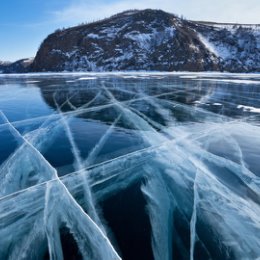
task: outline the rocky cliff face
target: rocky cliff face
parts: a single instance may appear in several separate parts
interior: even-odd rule
[[[243,72],[260,72],[260,25],[249,26],[187,21],[179,18],[174,15],[158,10],[147,10],[138,11],[127,11],[97,22],[57,31],[46,38],[41,45],[33,63],[30,67],[31,71],[39,72],[48,71],[103,71],[132,70],[181,71],[220,71]]]

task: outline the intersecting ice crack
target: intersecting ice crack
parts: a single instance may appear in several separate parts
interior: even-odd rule
[[[190,260],[194,260],[194,254],[196,239],[196,230],[197,212],[197,206],[199,199],[199,195],[197,191],[197,183],[199,179],[199,175],[200,173],[198,169],[197,168],[195,175],[193,185],[193,198],[194,196],[193,203],[193,207],[191,220],[190,227]]]
[[[211,260],[217,250],[226,258],[251,260],[260,257],[260,241],[255,238],[260,229],[260,179],[247,168],[243,150],[234,134],[241,131],[246,139],[253,135],[259,139],[259,128],[240,121],[227,118],[202,109],[163,99],[172,92],[151,96],[141,92],[137,95],[134,91],[118,89],[116,91],[130,94],[134,97],[125,101],[119,101],[110,89],[103,84],[93,99],[78,108],[72,103],[72,97],[67,97],[65,103],[74,111],[64,112],[54,97],[57,113],[47,116],[10,123],[3,113],[0,114],[6,121],[0,128],[8,127],[19,142],[20,146],[0,168],[1,177],[0,188],[1,195],[0,202],[0,255],[3,259],[14,260],[20,255],[20,259],[33,260],[44,253],[44,244],[48,244],[49,253],[51,260],[63,260],[63,254],[60,236],[60,226],[65,225],[73,236],[84,259],[103,260],[121,259],[107,236],[105,226],[96,209],[96,202],[102,201],[111,194],[118,193],[138,180],[142,180],[141,190],[147,203],[146,207],[151,227],[151,241],[154,260],[167,260],[174,259],[176,246],[183,258],[196,259],[198,245]],[[86,158],[82,158],[70,127],[70,118],[89,112],[99,111],[111,107],[117,110],[118,114]],[[94,165],[95,160],[104,147],[109,137],[120,120],[131,125],[148,147]],[[59,178],[56,171],[43,156],[40,151],[46,140],[61,126],[65,129],[75,161],[75,172]],[[209,144],[218,138],[222,140],[236,152],[237,160],[231,160],[213,153],[209,150]],[[134,102],[142,101],[154,108],[159,115],[167,122],[168,126],[164,127],[134,106]],[[171,110],[180,109],[186,113],[199,118],[198,123],[179,125]],[[22,136],[15,128],[36,121],[43,122],[39,129]],[[179,217],[183,220],[190,234],[188,247],[175,224]],[[106,96],[109,104],[101,105],[94,105],[97,100]],[[210,239],[204,238],[201,229],[210,231]],[[75,201],[75,194],[85,193],[85,197]],[[32,177],[26,170],[33,169],[36,174]],[[15,238],[10,235],[14,229],[17,233]],[[18,169],[26,161],[24,168]],[[85,205],[86,213],[80,205]]]
[[[91,217],[98,225],[105,233],[105,229],[104,229],[100,219],[96,211],[96,207],[95,207],[92,195],[92,193],[89,186],[88,174],[85,170],[85,166],[84,163],[81,158],[79,149],[78,148],[74,140],[74,138],[68,122],[66,118],[64,117],[54,95],[54,99],[57,110],[60,115],[62,123],[63,124],[72,149],[72,152],[74,156],[75,162],[75,168],[77,171],[81,171],[82,182],[83,184],[83,188],[85,200],[87,207],[87,211],[88,213]]]
[[[61,221],[65,222],[67,226],[71,231],[79,245],[81,252],[86,259],[91,256],[94,259],[120,259],[109,240],[98,225],[85,213],[70,193],[58,176],[56,171],[48,162],[37,149],[17,131],[8,120],[2,112],[0,112],[10,127],[18,136],[24,140],[34,153],[36,158],[40,158],[42,163],[49,171],[51,178],[55,182],[48,182],[45,193],[45,202],[43,216],[46,234],[48,242],[49,253],[52,260],[62,260],[63,256],[61,246],[59,235],[59,228],[62,222]],[[87,247],[91,244],[91,248]]]
[[[85,161],[84,162],[84,166],[87,167],[93,164],[98,154],[102,149],[107,140],[112,132],[114,128],[120,119],[121,118],[121,114],[120,114],[106,131],[103,136],[102,136],[98,142],[89,154]]]
[[[74,111],[75,110],[62,113],[66,116],[76,116],[80,115],[84,113],[91,112],[99,111],[102,109],[104,109],[112,107],[115,105],[113,102],[108,104],[103,105],[99,105],[91,107],[88,107],[90,102],[90,104],[98,97],[99,93],[98,93],[96,97],[91,101],[90,101],[81,107]],[[21,126],[31,124],[29,123],[34,123],[38,121],[40,122],[47,119],[47,120],[51,117],[53,120],[59,118],[59,114],[54,113],[56,114],[54,114],[50,116],[41,116],[34,118],[30,119],[26,119],[12,122],[13,126]],[[136,98],[120,102],[122,103],[126,103],[126,104],[138,101],[146,100],[149,97],[139,97],[141,98]],[[165,93],[154,95],[154,97],[161,97],[169,95],[173,93],[174,92],[169,92]],[[0,124],[0,129],[6,127],[6,124]],[[83,108],[86,104],[87,108]]]
[[[148,130],[146,131],[140,131],[144,139],[152,145],[157,145],[167,139],[157,132],[154,132],[153,128],[149,126],[147,122],[137,114],[134,114],[124,106],[119,103],[114,97],[109,90],[104,87],[106,91],[110,97],[117,105],[118,109],[122,111],[122,113],[127,113],[127,117],[125,117],[125,120],[129,120],[132,123],[140,130]],[[195,173],[195,177],[193,181],[194,185],[194,195],[193,208],[191,220],[191,259],[193,259],[194,250],[196,234],[195,228],[196,226],[197,212],[197,208],[198,200],[199,196],[197,192],[196,172],[201,171],[197,169]],[[158,236],[153,236],[161,242],[154,242],[157,246],[157,248],[162,248],[162,237]],[[152,219],[151,222],[155,233],[158,228],[154,227],[156,225]],[[260,194],[258,186],[252,188],[254,191],[256,187],[256,194]],[[157,254],[157,260],[162,259],[163,254]],[[170,158],[175,156],[170,153],[167,157]],[[198,168],[196,161],[200,161],[200,158],[193,162]],[[156,255],[156,249],[154,249],[154,255]],[[186,147],[192,147],[192,144]],[[208,154],[204,157],[208,158]],[[242,179],[244,174],[242,172]],[[167,255],[165,259],[169,258]],[[189,155],[192,157],[194,155]],[[177,160],[173,160],[174,162]],[[155,189],[155,187],[152,188]],[[248,185],[250,184],[245,184]]]

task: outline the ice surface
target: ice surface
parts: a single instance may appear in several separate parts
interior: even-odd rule
[[[1,121],[0,130],[10,131],[18,145],[12,153],[0,166],[0,259],[10,260],[21,259],[27,260],[44,259],[60,260],[68,258],[64,244],[64,229],[68,230],[70,245],[74,243],[82,259],[104,260],[114,260],[127,257],[122,249],[117,233],[109,226],[110,222],[102,213],[102,203],[140,182],[140,191],[145,201],[146,220],[150,227],[150,240],[152,253],[155,260],[204,259],[258,259],[260,255],[260,242],[257,235],[260,231],[260,173],[259,157],[260,137],[258,113],[259,91],[256,84],[249,89],[253,92],[240,92],[240,84],[234,84],[241,77],[243,82],[257,81],[258,75],[232,75],[179,73],[175,75],[142,73],[137,74],[118,74],[114,76],[73,74],[73,78],[62,75],[64,82],[73,80],[75,84],[87,84],[78,88],[75,92],[70,89],[65,94],[65,86],[59,89],[52,85],[41,93],[47,103],[53,107],[53,114],[10,122],[5,113],[1,111]],[[71,154],[73,159],[71,171],[67,175],[59,176],[47,153],[57,145],[57,138],[62,136],[61,129],[64,133],[64,143]],[[133,150],[127,149],[118,156],[110,156],[109,152],[117,149],[117,145],[129,141],[132,135],[138,136],[138,144]],[[89,140],[81,140],[79,128],[83,133],[90,131],[88,121],[107,127],[97,138],[97,133],[89,133]],[[211,89],[206,81],[212,78],[225,83],[220,89],[214,85]],[[44,82],[49,76],[34,76],[26,80]],[[125,207],[137,205],[140,201],[131,201],[131,196],[128,201],[124,201]],[[84,80],[80,83],[82,77],[96,77],[103,80]],[[99,84],[94,90],[94,95],[89,95],[92,84]],[[240,115],[247,112],[254,112],[254,117]],[[114,218],[120,218],[122,212],[114,212]],[[129,220],[124,224],[128,226],[134,216],[128,216]],[[158,79],[158,75],[164,76],[167,80]],[[88,144],[90,148],[86,153],[84,149]],[[31,129],[32,123],[38,126]],[[75,125],[79,120],[82,125]],[[116,139],[115,131],[120,138]],[[89,145],[95,137],[96,141]],[[137,253],[135,260],[140,258]],[[78,97],[78,91],[83,91]]]

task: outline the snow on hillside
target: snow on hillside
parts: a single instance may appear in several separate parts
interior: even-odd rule
[[[260,25],[239,25],[221,24],[197,23],[194,29],[198,32],[199,38],[203,44],[207,47],[209,51],[215,54],[220,60],[224,68],[224,69],[232,71],[260,71]]]

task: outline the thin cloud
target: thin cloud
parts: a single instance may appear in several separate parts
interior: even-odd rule
[[[67,7],[63,9],[52,12],[52,14],[56,22],[60,22],[69,23],[73,22],[75,23],[84,22],[88,22],[108,17],[116,13],[131,9],[145,9],[147,8],[162,9],[166,11],[172,12],[174,8],[170,8],[172,1],[168,0],[164,0],[160,1],[161,5],[158,4],[158,1],[152,1],[144,0],[136,2],[128,1],[124,1],[108,3],[101,2],[99,3],[95,2],[95,3],[88,1],[88,3],[81,1]],[[165,8],[160,8],[163,6]]]
[[[161,9],[165,11],[182,15],[189,19],[198,20],[205,20],[221,22],[257,23],[260,23],[259,17],[260,9],[259,0],[228,0],[230,1],[222,0],[213,3],[207,0],[144,0],[135,1],[135,2],[129,0],[108,2],[98,1],[93,1],[74,0],[72,4],[62,9],[52,12],[52,17],[56,23],[63,23],[67,25],[75,24],[83,22],[89,22],[107,17],[116,13],[130,9],[147,9],[145,8]]]

